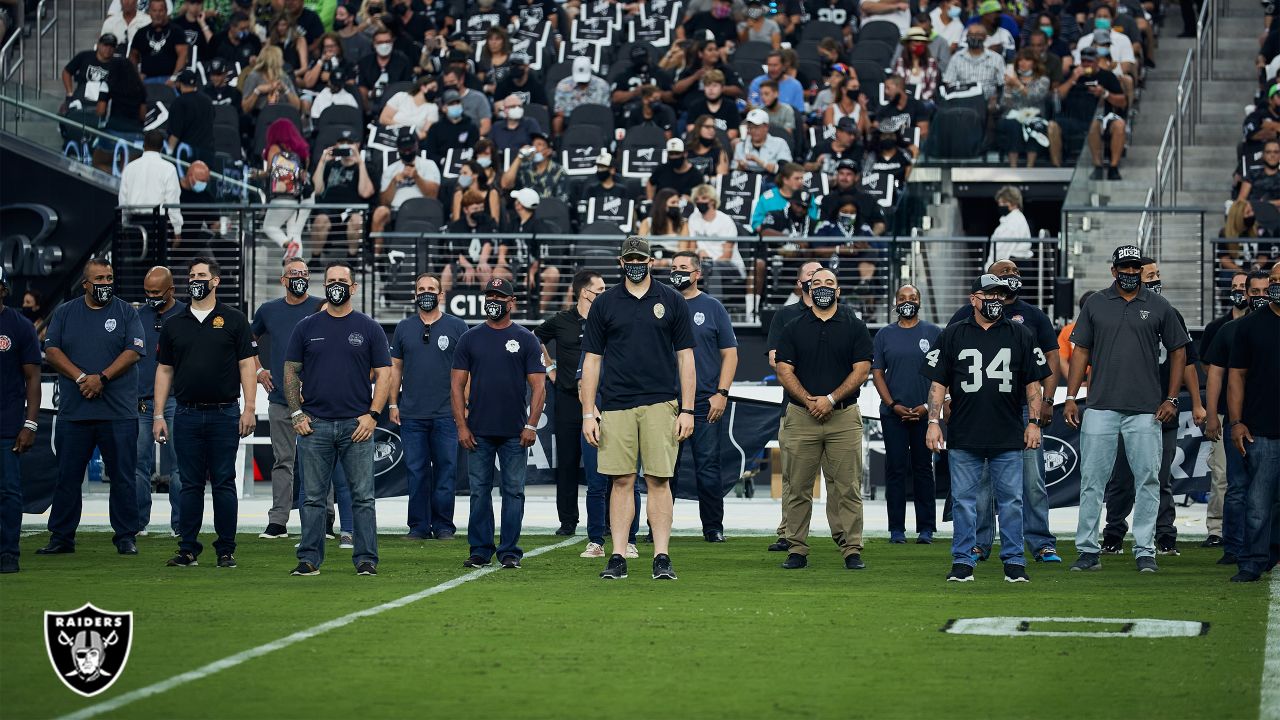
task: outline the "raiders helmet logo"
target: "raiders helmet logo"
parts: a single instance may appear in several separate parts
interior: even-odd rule
[[[88,603],[76,610],[67,612],[45,611],[44,633],[47,653],[54,670],[60,680],[71,690],[82,696],[91,697],[108,689],[120,676],[128,660],[131,643],[133,612],[106,612]]]

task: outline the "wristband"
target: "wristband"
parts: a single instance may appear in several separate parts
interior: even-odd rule
[[[268,368],[264,367],[263,367],[258,370],[256,374],[259,376],[264,372],[268,372],[269,370]]]
[[[379,421],[381,417],[381,412],[370,409],[365,413],[375,420],[375,422]]]
[[[29,420],[25,420],[23,424],[24,428],[33,432],[36,432],[38,429],[38,425],[36,421]]]
[[[1166,397],[1165,402],[1172,404],[1175,408],[1179,408],[1179,400],[1175,397]]]
[[[387,407],[390,409],[398,409],[398,405],[396,404],[389,404]]]
[[[523,428],[531,431],[536,432],[537,428],[531,425],[526,423]]]
[[[548,372],[556,369],[558,365],[556,365],[558,364],[554,362],[548,366],[545,367]]]
[[[590,419],[595,419],[595,415],[593,414],[583,414],[582,417],[583,420]]]
[[[75,379],[76,384],[79,384],[86,379],[87,375],[85,373],[81,372],[79,376]]]
[[[303,415],[303,411],[299,409],[294,411],[290,414],[291,419],[297,419],[298,417]]]
[[[929,422],[929,424],[939,424],[940,426],[940,420],[938,419],[931,419],[927,422]]]
[[[719,388],[721,389],[717,389],[717,394],[718,394],[728,399],[730,391],[724,388]]]
[[[1229,427],[1233,427],[1237,425],[1243,424],[1243,420],[1233,420],[1229,422]]]
[[[835,406],[836,402],[831,394],[827,394],[825,397],[833,407]]]
[[[683,408],[679,410],[680,414],[687,414],[691,416],[695,415],[694,410],[690,409],[685,409]]]
[[[111,380],[103,371],[97,374],[100,378],[102,384],[105,385]]]

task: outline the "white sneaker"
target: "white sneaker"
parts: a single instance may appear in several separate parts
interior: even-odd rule
[[[605,557],[604,549],[602,544],[593,542],[589,542],[584,551],[579,556],[583,558],[600,558]]]
[[[144,529],[139,531],[136,534],[137,537],[143,537],[148,536],[148,531]]]
[[[637,546],[628,542],[624,556],[625,558],[632,559],[638,558],[639,556]]]
[[[339,547],[342,549],[353,549],[353,539],[351,534],[343,533],[340,538]]]

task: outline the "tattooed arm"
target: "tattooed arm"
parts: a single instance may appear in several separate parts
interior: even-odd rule
[[[929,423],[926,435],[926,447],[938,453],[944,449],[944,439],[940,424],[943,412],[943,405],[946,392],[946,387],[935,381],[931,383],[928,399],[928,411]]]
[[[1024,448],[1033,449],[1040,447],[1041,437],[1039,424],[1034,416],[1030,416],[1028,424],[1024,432]],[[1040,382],[1036,381],[1026,384],[1026,399],[1028,408],[1037,408],[1043,397]]]
[[[301,410],[302,399],[301,394],[301,378],[302,362],[296,361],[286,361],[284,365],[284,386],[283,390],[291,415],[293,427],[298,434],[303,436],[308,435],[312,432],[308,416]]]

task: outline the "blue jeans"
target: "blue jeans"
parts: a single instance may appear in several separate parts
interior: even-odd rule
[[[52,545],[74,545],[83,505],[82,486],[86,470],[96,446],[101,452],[106,471],[110,479],[109,514],[114,544],[133,539],[139,529],[136,477],[136,452],[138,425],[136,418],[130,417],[110,420],[66,420],[59,417],[56,421],[55,432],[58,463],[58,476],[48,522]]]
[[[353,527],[353,564],[357,566],[363,562],[378,563],[373,461],[374,441],[354,442],[351,437],[358,425],[357,419],[339,420],[311,419],[312,434],[298,437],[300,481],[303,486],[305,498],[301,512],[302,536],[297,553],[298,560],[320,567],[324,558],[324,536],[327,525],[326,519],[330,494],[334,487],[333,476],[336,465],[341,464],[351,491]]]
[[[598,472],[597,467],[598,448],[590,445],[580,433],[580,442],[582,463],[587,485],[586,496],[587,532],[589,541],[604,545],[608,529],[608,504],[611,493],[612,479]],[[633,484],[635,510],[629,533],[628,541],[634,545],[638,530],[641,505],[639,486],[639,482]]]
[[[23,508],[23,503],[19,455],[12,450],[16,441],[15,437],[0,437],[0,555],[19,555],[19,542]]]
[[[519,437],[503,439],[496,443],[485,437],[476,437],[476,449],[469,452],[468,467],[470,490],[470,510],[468,528],[468,539],[471,554],[488,560],[494,556],[494,516],[492,498],[496,456],[500,470],[501,516],[500,541],[495,551],[500,559],[510,556],[521,558],[524,551],[518,546],[524,511],[524,494],[527,466],[527,450],[521,446]]]
[[[1251,484],[1250,476],[1245,467],[1244,459],[1236,448],[1231,438],[1230,427],[1224,423],[1222,439],[1226,462],[1227,488],[1224,494],[1222,532],[1224,554],[1240,557],[1245,551],[1246,517],[1247,498]]]
[[[1033,554],[1045,548],[1056,549],[1056,537],[1050,532],[1048,517],[1049,506],[1045,480],[1045,461],[1043,445],[1033,450],[1027,449],[1022,450],[1023,514],[1023,533],[1026,544]],[[994,539],[995,504],[984,484],[980,489],[978,517],[978,546],[989,553]],[[1023,423],[1029,422],[1027,408],[1023,407]]]
[[[886,455],[885,491],[889,531],[905,533],[906,489],[909,482],[913,489],[916,533],[936,531],[935,512],[935,486],[931,453],[924,442],[928,423],[922,421],[904,422],[890,409],[881,407],[881,423]]]
[[[151,480],[156,464],[156,444],[153,434],[154,400],[142,400],[139,411],[136,473],[139,508],[139,520],[142,530],[146,530],[150,522],[152,503]],[[171,435],[168,443],[160,446],[160,476],[169,476],[170,528],[177,533],[180,498],[180,479],[174,447],[174,439]],[[164,416],[170,432],[174,434],[176,400],[171,397],[166,404]]]
[[[721,476],[719,425],[708,422],[705,415],[695,416],[694,434],[687,440],[679,444],[675,480],[681,478],[680,466],[691,457],[699,505],[699,512],[704,536],[713,532],[723,532],[724,503]],[[674,498],[675,488],[673,483],[672,492]]]
[[[1280,519],[1274,517],[1274,505],[1280,494],[1280,439],[1255,436],[1253,444],[1246,443],[1246,453],[1243,460],[1250,479],[1247,502],[1244,552],[1238,558],[1239,570],[1263,574],[1275,560],[1276,549],[1280,542]]]
[[[326,528],[334,524],[333,507],[336,503],[340,532],[349,534],[353,532],[352,507],[352,492],[342,464],[337,462],[333,467],[331,478],[331,487],[326,502]],[[295,449],[295,483],[297,498],[297,504],[300,514],[305,504],[305,488],[303,479],[304,471],[301,462],[297,460],[301,447],[300,442]]]
[[[179,532],[180,536],[179,550],[198,556],[204,548],[198,539],[204,512],[204,488],[206,480],[211,484],[215,531],[218,538],[214,541],[215,552],[220,556],[235,553],[238,504],[235,459],[239,441],[238,420],[240,412],[237,404],[222,408],[200,409],[184,405],[177,407],[172,428],[173,440],[182,450],[178,457],[179,471],[185,479],[180,492]]]
[[[1006,564],[1025,565],[1023,553],[1023,464],[1022,451],[1012,450],[992,453],[989,457],[971,451],[952,449],[948,451],[953,501],[954,538],[952,546],[953,562],[973,566],[974,562],[970,552],[977,543],[977,515],[985,496],[994,494],[997,506],[1001,545],[1000,560]]]
[[[1078,526],[1076,536],[1076,547],[1080,553],[1098,553],[1105,487],[1113,471],[1120,437],[1124,437],[1124,449],[1134,480],[1134,516],[1133,529],[1135,557],[1155,557],[1154,535],[1159,506],[1159,471],[1162,449],[1162,430],[1153,413],[1129,414],[1109,410],[1085,409],[1080,431],[1081,477]]]
[[[456,426],[452,418],[421,419],[403,418],[400,430],[408,481],[408,523],[409,533],[425,537],[441,534],[453,534],[457,531],[454,523],[456,456],[458,446]]]

